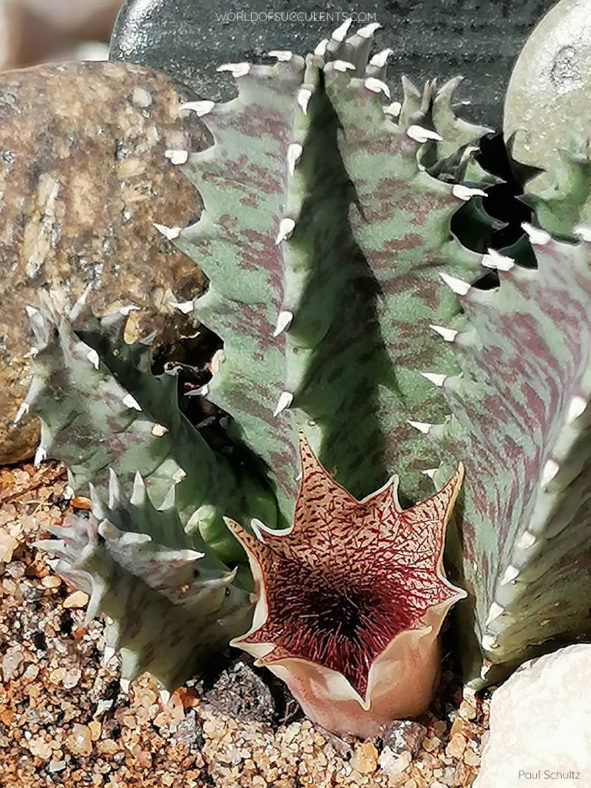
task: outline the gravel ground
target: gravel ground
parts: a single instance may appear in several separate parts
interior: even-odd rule
[[[452,671],[444,667],[442,686],[430,712],[414,722],[395,722],[382,738],[363,742],[334,736],[310,724],[287,693],[266,671],[254,671],[248,658],[235,650],[211,677],[180,688],[168,698],[160,698],[155,681],[146,673],[126,688],[120,681],[117,656],[104,663],[103,621],[84,622],[86,595],[71,588],[53,572],[45,554],[30,546],[35,539],[47,537],[46,525],[60,524],[68,507],[85,508],[85,499],[64,500],[65,474],[58,464],[0,469],[0,784],[1,788],[104,786],[108,788],[158,787],[189,788],[290,788],[362,785],[395,788],[471,786],[478,770],[481,748],[488,721],[488,700],[462,692]]]

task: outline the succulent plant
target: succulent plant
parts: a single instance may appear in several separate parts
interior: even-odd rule
[[[492,224],[481,202],[492,179],[476,164],[474,144],[486,130],[455,118],[451,103],[457,80],[419,92],[406,80],[403,101],[391,103],[385,72],[389,49],[370,57],[375,24],[349,37],[344,24],[305,58],[279,50],[274,65],[229,64],[239,92],[229,103],[193,102],[183,108],[198,113],[212,136],[214,145],[200,153],[168,151],[203,197],[204,215],[191,228],[157,226],[201,267],[210,282],[206,294],[181,308],[221,338],[224,347],[210,360],[211,378],[197,392],[219,416],[216,432],[196,428],[179,412],[175,378],[151,373],[150,341],[127,346],[123,340],[124,312],[94,320],[79,306],[66,318],[46,302],[30,316],[39,341],[28,405],[42,417],[41,453],[65,460],[74,490],[94,484],[92,516],[53,546],[62,557],[60,569],[76,581],[105,589],[105,578],[122,577],[131,600],[133,584],[164,597],[174,620],[187,623],[200,663],[226,639],[253,652],[285,679],[311,715],[330,728],[370,735],[394,715],[418,713],[428,701],[436,675],[436,639],[444,614],[462,594],[442,574],[443,532],[459,487],[458,464],[467,468],[450,554],[460,586],[466,583],[470,599],[458,606],[468,679],[490,681],[554,639],[584,632],[590,616],[570,585],[586,582],[586,371],[589,350],[587,240],[573,245],[531,228],[538,269],[493,250],[483,255],[464,246],[450,229],[455,215],[477,236]],[[160,679],[172,686],[194,670],[189,658],[173,670],[162,641],[170,636],[157,615],[146,612],[138,638],[120,642],[129,652],[130,673],[159,665],[155,652],[164,649]],[[344,579],[348,571],[357,589],[372,580],[377,594],[385,576],[395,578],[397,609],[388,623],[382,613],[394,605],[391,595],[359,612],[372,647],[357,648],[361,630],[338,618],[325,640],[317,616],[327,605],[347,618],[353,610]],[[204,617],[189,623],[192,608],[171,587],[178,582],[207,601]],[[249,608],[247,554],[255,582],[253,627],[239,626]],[[188,582],[185,568],[203,560],[208,580]],[[290,576],[298,577],[307,603],[288,601]],[[356,670],[335,655],[339,632],[347,643]],[[387,483],[394,469],[400,476],[402,510]],[[124,618],[128,611],[112,601],[107,588],[102,603]],[[413,698],[402,688],[414,659]],[[358,576],[371,555],[377,572]],[[490,290],[491,268],[502,284]],[[220,638],[209,638],[215,615]],[[570,575],[567,593],[556,582]],[[418,559],[418,532],[426,542]],[[381,692],[385,675],[393,693]],[[411,556],[415,570],[401,571]],[[114,495],[113,472],[122,491]],[[298,479],[298,444],[303,476]]]
[[[468,318],[467,327],[452,340],[462,366],[462,375],[445,379],[442,389],[452,414],[443,424],[429,428],[429,434],[441,447],[442,456],[461,457],[467,466],[461,530],[465,584],[475,603],[478,640],[485,659],[480,671],[482,680],[495,681],[526,658],[548,649],[553,639],[566,639],[591,633],[588,604],[589,506],[589,379],[591,276],[589,265],[589,239],[574,244],[558,241],[541,229],[529,229],[538,269],[528,269],[501,255],[492,255],[487,262],[496,265],[501,287],[483,291],[452,281]]]

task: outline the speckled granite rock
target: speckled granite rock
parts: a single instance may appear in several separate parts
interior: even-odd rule
[[[589,0],[561,0],[543,19],[529,38],[517,62],[509,84],[505,105],[504,132],[506,140],[514,136],[512,154],[516,160],[530,166],[547,168],[558,149],[568,147],[569,138],[574,132],[587,141],[591,134],[591,16]],[[540,190],[550,183],[545,175],[540,175],[529,185],[532,191]]]
[[[167,149],[199,149],[208,145],[202,125],[194,115],[179,118],[179,103],[194,97],[185,90],[180,96],[170,78],[139,66],[110,63],[69,63],[11,72],[0,76],[0,344],[0,465],[29,457],[37,442],[37,421],[26,417],[16,429],[11,422],[28,387],[30,332],[24,306],[36,303],[39,287],[62,288],[70,299],[78,297],[90,282],[93,286],[87,302],[99,313],[133,302],[142,308],[133,314],[138,334],[156,329],[165,340],[181,318],[167,303],[167,289],[182,301],[198,294],[204,281],[197,267],[154,230],[153,223],[185,225],[198,219],[201,208],[199,196],[180,172],[164,157]]]
[[[205,695],[204,699],[219,711],[230,715],[238,720],[270,723],[273,719],[275,714],[275,705],[269,688],[249,664],[239,659],[219,675],[214,685]]]
[[[290,0],[275,0],[271,5],[265,0],[227,0],[223,4],[202,0],[125,0],[117,19],[111,40],[111,59],[142,63],[162,70],[207,97],[216,100],[231,94],[232,82],[214,70],[219,63],[258,59],[272,49],[308,50],[351,15],[355,28],[378,20],[385,29],[377,38],[378,45],[393,48],[389,70],[391,84],[398,87],[402,73],[420,82],[435,76],[445,79],[461,74],[466,77],[461,96],[471,100],[470,119],[501,129],[502,103],[512,66],[529,33],[556,0],[488,0],[484,3],[468,0],[367,0],[362,3],[344,3],[339,0],[299,0],[296,5]]]
[[[525,663],[493,694],[490,711],[490,737],[483,752],[481,769],[473,788],[511,788],[523,785],[539,785],[584,786],[591,785],[591,695],[588,690],[591,683],[591,644],[576,644]]]

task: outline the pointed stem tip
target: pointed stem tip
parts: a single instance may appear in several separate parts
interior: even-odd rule
[[[378,68],[383,68],[387,63],[388,59],[393,52],[393,49],[387,48],[376,54],[369,60],[369,65]]]
[[[23,401],[20,405],[15,416],[13,420],[13,425],[17,425],[25,415],[29,413],[30,409],[29,402]]]
[[[210,100],[201,100],[203,101],[187,102],[180,106],[180,111],[192,111],[196,113],[199,118],[211,112],[215,106],[215,102]]]
[[[293,232],[296,225],[295,220],[289,217],[285,217],[287,218],[282,219],[280,223],[278,232],[276,237],[275,244],[278,245],[283,241],[289,238]]]
[[[406,133],[408,137],[420,143],[425,143],[429,141],[442,141],[443,138],[436,131],[425,128],[419,125],[412,125],[407,129]]]
[[[352,18],[350,17],[337,28],[332,32],[331,38],[338,43],[342,43],[344,41],[348,31],[352,23]]]
[[[398,101],[394,101],[386,107],[384,109],[384,113],[393,117],[396,118],[399,116],[402,108],[402,104]]]
[[[166,158],[170,160],[173,165],[182,165],[186,164],[189,158],[189,153],[187,150],[171,149],[167,149],[164,154]]]
[[[560,468],[559,464],[553,459],[548,459],[544,466],[542,470],[541,479],[541,486],[546,487],[555,477],[557,475]]]
[[[415,429],[423,433],[424,434],[428,434],[433,426],[433,424],[431,423],[422,422],[409,420],[407,423]]]
[[[297,102],[301,109],[303,114],[307,114],[307,110],[310,99],[312,95],[312,90],[309,88],[300,88],[297,94]]]
[[[493,249],[488,249],[487,253],[483,258],[481,262],[483,266],[492,269],[503,271],[510,271],[515,265],[515,260],[510,257],[501,255],[500,253]]]
[[[314,54],[322,58],[326,53],[329,42],[329,38],[325,38],[320,41],[317,45],[314,50]]]
[[[453,196],[463,201],[468,201],[474,196],[478,196],[487,197],[487,192],[481,189],[468,187],[463,184],[455,184],[452,189]]]
[[[87,358],[93,367],[97,370],[99,369],[100,361],[97,351],[95,349],[91,348],[87,354]]]
[[[177,239],[181,234],[181,227],[169,227],[158,223],[154,223],[154,227],[166,238],[171,241]]]
[[[357,35],[365,39],[370,39],[377,30],[382,28],[382,24],[375,22],[369,24],[362,28],[357,31]]]
[[[355,65],[347,61],[341,60],[336,60],[332,62],[333,68],[338,71],[342,72],[351,71],[355,71],[356,69]]]
[[[454,276],[441,272],[439,275],[443,281],[452,291],[458,295],[465,296],[471,288],[470,284]]]
[[[294,399],[294,395],[290,392],[285,391],[281,393],[281,394],[278,400],[277,405],[273,414],[275,417],[279,416],[281,412],[290,407]]]
[[[372,92],[377,93],[383,93],[387,98],[391,98],[391,95],[389,87],[386,83],[381,80],[374,77],[367,77],[364,82],[365,87]]]
[[[442,337],[445,341],[450,342],[454,341],[459,332],[456,330],[447,327],[431,324],[430,328]]]
[[[577,395],[572,398],[569,405],[567,416],[567,424],[570,424],[576,420],[585,410],[588,404],[586,399],[582,397]]]
[[[268,53],[270,57],[274,57],[280,62],[288,62],[292,60],[293,56],[293,52],[288,50],[273,50]]]
[[[439,387],[443,386],[448,376],[445,374],[438,373],[420,372],[421,376],[428,381]]]
[[[291,311],[284,310],[279,313],[277,321],[276,327],[273,333],[273,337],[277,337],[284,331],[288,328],[292,321],[294,316]]]
[[[552,236],[547,232],[528,223],[523,223],[522,227],[529,237],[530,241],[533,245],[538,245],[543,246],[550,242]]]
[[[223,72],[227,71],[231,73],[236,78],[238,78],[247,75],[249,72],[251,67],[249,63],[243,62],[241,63],[234,63],[224,64],[218,67],[217,70],[219,72]]]
[[[293,175],[296,167],[300,159],[303,152],[303,148],[301,144],[297,143],[293,143],[288,146],[287,156],[288,164],[289,175]]]

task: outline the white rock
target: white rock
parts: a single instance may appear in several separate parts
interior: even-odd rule
[[[591,783],[591,693],[587,690],[591,684],[591,644],[577,644],[525,663],[492,695],[490,719],[490,736],[483,753],[480,771],[473,788],[519,788],[538,785],[558,785],[562,788],[580,788]]]
[[[411,753],[407,751],[397,755],[391,748],[387,746],[382,751],[379,758],[379,764],[384,773],[391,777],[398,775],[405,771],[411,763],[412,758]]]

